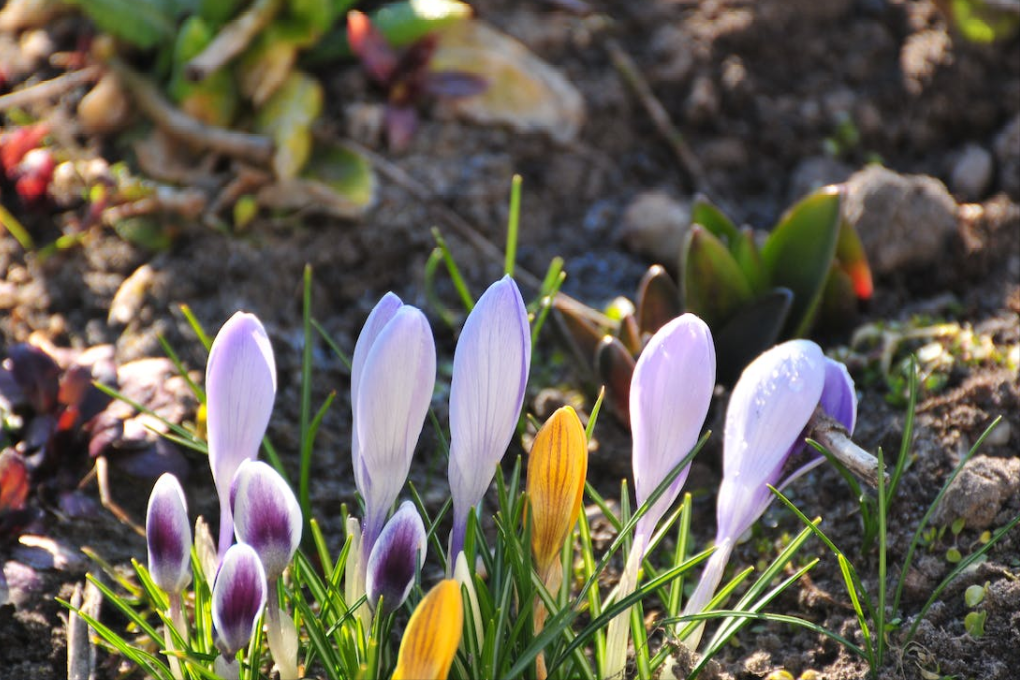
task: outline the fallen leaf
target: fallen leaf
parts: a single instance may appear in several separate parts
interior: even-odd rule
[[[440,102],[437,106],[473,122],[489,125],[506,125],[519,132],[543,132],[559,143],[568,143],[576,137],[586,117],[584,100],[577,88],[558,70],[533,54],[520,42],[476,19],[457,22],[442,31],[438,48],[432,58],[430,69],[434,74],[450,70],[478,75],[488,83],[488,88],[480,95]]]

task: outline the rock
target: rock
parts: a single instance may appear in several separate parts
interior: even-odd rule
[[[964,519],[966,528],[981,530],[989,527],[994,521],[1004,502],[1020,493],[1020,458],[997,458],[981,455],[970,460],[947,490],[934,515],[935,525],[948,525],[960,518]]]
[[[621,226],[616,237],[628,250],[644,256],[674,271],[690,224],[690,206],[675,199],[664,191],[652,190],[640,194],[634,198],[624,211]]]
[[[700,75],[695,79],[684,105],[684,113],[687,121],[696,124],[709,122],[717,116],[720,108],[720,100],[718,91],[711,78],[706,75]]]
[[[788,194],[788,204],[792,204],[813,191],[827,185],[845,182],[853,172],[851,166],[826,154],[802,159],[795,168],[791,176]]]
[[[950,187],[956,196],[965,201],[977,201],[985,196],[991,183],[993,168],[993,158],[991,153],[982,147],[975,144],[968,144],[960,153],[953,165],[950,176]]]
[[[999,169],[999,188],[1015,200],[1020,200],[1020,115],[1017,115],[999,132],[994,141],[994,150]]]
[[[859,234],[874,273],[884,275],[905,267],[912,268],[932,264],[943,254],[948,238],[956,231],[957,217],[957,203],[939,180],[925,175],[901,175],[878,165],[872,165],[856,173],[847,181],[844,214]]]

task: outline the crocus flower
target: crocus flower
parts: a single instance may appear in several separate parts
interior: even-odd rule
[[[418,605],[412,615],[402,638],[396,668],[391,680],[443,680],[447,677],[460,641],[463,624],[463,605],[460,586],[456,580],[446,579],[434,586]]]
[[[791,340],[764,352],[746,368],[734,388],[728,407],[724,432],[723,476],[718,495],[716,549],[706,565],[702,578],[685,609],[686,615],[700,612],[712,598],[736,541],[763,514],[773,497],[768,485],[781,489],[825,459],[811,449],[808,456],[805,441],[809,421],[818,406],[852,433],[856,419],[856,396],[853,382],[844,365],[825,357],[818,345],[808,340]],[[690,648],[698,646],[701,626],[685,641]]]
[[[508,275],[486,289],[467,318],[455,352],[450,398],[450,422],[451,434],[449,475],[454,511],[449,564],[453,564],[463,545],[469,510],[480,502],[512,438],[523,403],[531,358],[531,339],[527,311],[517,285]]]
[[[177,478],[169,473],[164,473],[157,481],[151,492],[146,513],[146,534],[149,571],[153,581],[169,595],[169,618],[177,632],[184,637],[188,634],[183,615],[181,594],[191,579],[191,557],[192,537],[184,493]],[[184,678],[180,663],[176,656],[170,656],[169,661],[172,674],[176,680]],[[168,626],[164,631],[167,648],[173,651],[175,643]]]
[[[707,414],[715,384],[716,357],[712,336],[706,323],[689,312],[667,323],[649,341],[636,364],[630,389],[630,415],[633,440],[633,464],[636,501],[642,506],[668,474],[695,446]],[[632,547],[617,589],[619,600],[631,593],[637,584],[639,566],[658,522],[676,498],[688,474],[689,465],[638,521]],[[616,677],[624,672],[628,642],[629,616],[625,611],[610,621],[607,636],[604,677]]]
[[[563,571],[560,559],[562,548],[577,520],[583,495],[587,464],[587,439],[584,429],[573,408],[566,406],[557,410],[537,433],[529,456],[527,481],[528,497],[530,502],[531,540],[538,575],[548,590],[555,591],[561,583]],[[534,630],[537,635],[543,629],[547,611],[541,599],[537,597],[534,604]],[[536,659],[538,680],[544,680],[547,676],[544,653],[540,653]]]
[[[405,500],[384,527],[368,558],[366,586],[369,604],[374,608],[382,597],[382,614],[392,612],[405,600],[425,559],[427,550],[427,535],[424,524],[413,503]]]
[[[238,469],[231,490],[231,506],[234,518],[234,528],[238,541],[254,548],[263,564],[268,580],[273,581],[280,577],[290,561],[300,542],[302,529],[302,516],[299,504],[291,488],[275,469],[262,461],[244,461]]]
[[[560,580],[555,577],[561,572],[560,559],[562,548],[577,520],[583,495],[587,466],[587,441],[584,429],[574,410],[568,405],[557,410],[547,421],[536,435],[528,461],[527,488],[530,503],[532,530],[531,541],[536,563],[536,571],[549,588],[555,588]]]
[[[696,444],[706,417],[715,385],[716,356],[711,332],[703,320],[692,314],[684,314],[665,325],[653,336],[641,354],[632,377],[630,396],[630,412],[633,441],[632,461],[637,504],[642,505],[668,474]],[[658,522],[675,500],[688,474],[689,466],[674,481],[668,489],[638,522],[635,535],[635,545],[641,542],[645,548]]]
[[[394,310],[393,306],[396,296],[386,296],[377,307],[362,333],[357,346],[352,381],[355,421],[354,446],[355,481],[365,502],[366,514],[363,532],[362,557],[367,558],[406,479],[414,452],[432,397],[436,372],[436,354],[431,328],[423,313],[413,306],[404,305]],[[389,318],[378,330],[379,325],[388,314]],[[367,351],[359,352],[367,342]]]
[[[228,661],[233,659],[237,652],[248,644],[267,599],[265,572],[257,553],[250,545],[236,544],[229,548],[220,565],[212,591],[212,614],[215,644]]]
[[[229,498],[230,485],[237,469],[243,461],[255,459],[268,424],[276,393],[276,371],[272,349],[264,327],[253,314],[238,312],[223,325],[212,344],[206,370],[207,420],[210,465],[220,502],[219,552],[221,560],[233,539],[233,524]]]
[[[191,579],[191,555],[192,537],[184,493],[176,477],[169,473],[164,473],[154,485],[148,503],[146,518],[146,533],[149,571],[154,582],[166,592],[175,595],[183,591]]]

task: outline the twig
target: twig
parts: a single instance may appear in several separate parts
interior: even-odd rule
[[[654,93],[635,62],[614,38],[606,39],[605,45],[613,65],[647,112],[660,135],[666,140],[684,171],[691,177],[696,190],[707,195],[712,195],[712,188],[698,159],[685,142],[683,136],[675,126],[666,110]]]
[[[169,134],[188,143],[231,156],[245,159],[258,164],[266,164],[270,162],[273,152],[273,141],[265,136],[235,131],[207,125],[188,115],[173,106],[148,79],[117,59],[112,59],[107,63],[125,85],[125,90],[131,94],[139,108],[159,127]]]
[[[854,443],[845,427],[839,422],[832,418],[819,407],[815,411],[808,425],[809,436],[826,449],[849,470],[860,479],[873,487],[878,487],[878,459]]]
[[[97,80],[102,75],[102,70],[99,66],[93,65],[79,70],[63,74],[52,79],[40,82],[8,94],[0,96],[0,111],[20,107],[40,101],[57,97],[80,85]]]
[[[270,23],[280,7],[282,0],[258,0],[226,25],[199,55],[190,60],[186,66],[185,73],[192,82],[202,80],[245,50],[254,38]]]

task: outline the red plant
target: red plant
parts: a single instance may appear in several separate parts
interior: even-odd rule
[[[348,36],[352,49],[370,78],[387,92],[385,124],[389,148],[399,151],[407,147],[418,125],[418,106],[430,97],[451,99],[475,95],[484,91],[488,84],[482,77],[465,72],[452,70],[433,72],[428,67],[437,45],[439,37],[430,33],[402,50],[395,49],[372,23],[368,16],[356,9],[348,13]]]

